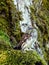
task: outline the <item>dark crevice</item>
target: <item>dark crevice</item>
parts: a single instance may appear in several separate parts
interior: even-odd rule
[[[40,62],[36,62],[35,65],[42,65],[42,63]]]

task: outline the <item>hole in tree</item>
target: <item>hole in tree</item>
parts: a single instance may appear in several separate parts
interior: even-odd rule
[[[42,63],[40,62],[36,62],[35,65],[42,65]]]
[[[48,65],[49,65],[49,61],[48,60]]]

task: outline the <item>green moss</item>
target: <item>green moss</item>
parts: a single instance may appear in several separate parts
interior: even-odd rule
[[[0,49],[4,49],[3,50],[11,48],[11,45],[10,40],[8,35],[1,30],[0,31]]]
[[[49,16],[48,10],[44,10],[44,9],[47,9],[45,7],[41,6],[41,9],[38,12],[36,16],[36,9],[35,6],[32,5],[30,8],[31,9],[31,20],[34,20],[35,23],[35,22],[38,28],[38,30],[40,32],[39,35],[41,35],[41,37],[39,36],[38,38],[40,37],[40,38],[45,39],[46,41],[48,41],[48,37],[49,37],[49,22],[48,22],[49,21],[49,17],[48,16]],[[48,2],[47,0],[45,1],[45,0],[43,0],[42,4],[45,6],[47,5],[46,2]],[[35,2],[35,1],[34,1]],[[45,3],[45,4],[44,4]],[[48,7],[48,6],[47,7]],[[43,9],[44,8],[44,9]]]
[[[20,20],[22,20],[22,16],[21,15],[22,13],[16,9],[15,4],[14,6],[13,0],[5,0],[7,1],[3,0],[5,1],[1,0],[0,3],[0,15],[1,13],[0,18],[0,30],[2,30],[10,36],[8,37],[12,36],[17,40],[15,41],[19,42],[21,37],[21,33],[19,23]]]
[[[38,40],[40,43],[41,49],[42,47],[44,50],[43,51],[44,55],[44,59],[39,56],[35,51],[31,52],[23,53],[22,52],[18,50],[18,52],[16,49],[16,51],[11,48],[11,44],[13,44],[14,47],[15,43],[16,42],[10,42],[10,39],[12,35],[15,39],[17,43],[20,41],[22,33],[21,34],[19,23],[20,20],[24,20],[22,18],[22,14],[21,16],[22,13],[18,11],[15,7],[14,2],[13,4],[13,0],[0,0],[0,65],[35,65],[36,62],[41,62],[42,64],[43,65],[47,65],[45,61],[45,59],[48,63],[49,61],[49,51],[46,47],[44,49],[43,47],[42,44],[43,46],[43,41],[46,41],[44,43],[48,41],[49,39],[49,11],[48,13],[49,7],[49,1],[47,0],[43,0],[41,8],[37,14],[36,16],[36,6],[35,8],[36,3],[40,0],[34,0],[34,2],[35,4],[30,6],[31,11],[30,15],[31,13],[31,20],[35,20],[34,21],[36,24],[38,28],[37,31],[38,29]],[[46,49],[46,53],[45,51]]]
[[[48,10],[49,10],[49,1],[47,0],[43,0],[43,7]]]
[[[20,51],[8,50],[10,51],[0,51],[0,57],[1,55],[0,60],[1,61],[0,63],[1,65],[5,64],[4,65],[6,64],[7,65],[11,64],[9,65],[35,65],[36,62],[41,62],[43,64],[41,65],[46,65],[46,63],[43,58],[42,60],[40,56],[37,56],[39,55],[35,52],[31,52],[23,53]],[[3,58],[2,62],[1,60],[3,56]]]
[[[46,45],[48,41],[49,43],[49,3],[48,5],[49,1],[47,0],[42,0],[42,5],[39,7],[41,8],[36,15],[36,6],[35,8],[36,4],[30,6],[31,12],[30,17],[31,15],[31,20],[33,20],[32,24],[34,22],[35,22],[38,28],[37,30],[38,32],[38,40],[40,43],[40,45],[43,50],[46,61],[49,62],[48,58],[49,58],[48,54],[49,56],[48,49],[47,47],[46,49]],[[37,0],[36,1],[34,0],[35,3],[39,1]]]
[[[8,29],[9,29],[8,25],[8,21],[4,18],[0,17],[0,30],[2,30],[8,34]]]

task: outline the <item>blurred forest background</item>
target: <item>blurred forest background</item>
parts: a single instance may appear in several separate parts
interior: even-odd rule
[[[15,4],[14,6],[13,0],[0,0],[0,65],[48,65],[46,63],[48,63],[48,64],[49,65],[49,46],[48,47],[49,43],[49,0],[41,0],[43,1],[42,4],[41,8],[37,14],[38,15],[35,15],[36,11],[36,10],[35,6],[30,6],[31,11],[30,16],[31,16],[31,20],[34,20],[38,28],[38,40],[40,43],[41,48],[43,49],[44,59],[43,59],[34,51],[35,52],[31,52],[31,51],[26,53],[22,53],[21,50],[14,50],[13,47],[17,45],[19,42],[23,34],[20,29],[19,21],[23,20],[22,15],[21,14],[23,13],[17,10]],[[38,0],[33,0],[36,2],[34,3],[38,2]]]

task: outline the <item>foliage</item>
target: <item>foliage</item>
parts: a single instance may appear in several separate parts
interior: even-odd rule
[[[6,50],[11,48],[11,46],[9,36],[1,30],[0,31],[0,50],[3,50],[1,49]]]
[[[40,57],[37,53],[38,52],[33,51],[32,53],[31,51],[26,53],[22,53],[22,52],[18,50],[19,51],[16,51],[11,48],[13,44],[13,47],[16,43],[15,44],[14,39],[12,43],[10,39],[11,39],[11,36],[13,36],[17,43],[20,41],[21,37],[22,34],[20,29],[19,22],[20,20],[24,20],[22,18],[22,14],[21,16],[22,13],[16,9],[14,4],[13,1],[14,0],[0,0],[0,65],[36,65],[37,61],[39,64],[41,61],[42,64],[40,65],[47,65],[45,61],[45,59],[48,63],[49,61],[49,51],[48,53],[49,50],[46,46],[47,42],[49,42],[49,1],[47,0],[41,0],[43,1],[41,6],[40,7],[38,12],[36,12],[37,8],[36,10],[36,3],[40,0],[34,0],[35,4],[34,4],[30,6],[31,12],[31,14],[30,12],[32,23],[34,23],[35,22],[38,28],[37,31],[38,29],[38,40],[40,43],[40,44],[44,50],[43,54],[44,52],[44,59]],[[43,47],[44,45],[44,49]]]
[[[48,10],[49,10],[49,3],[48,5],[49,1],[49,0],[43,0],[43,7]]]
[[[41,62],[43,64],[41,65],[46,65],[45,61],[44,60],[39,57],[41,56],[37,56],[39,55],[35,52],[36,51],[32,52],[23,53],[20,51],[9,50],[5,51],[0,51],[0,62],[1,60],[0,65],[4,65],[2,64],[7,65],[35,65],[36,62]],[[2,58],[3,58],[3,59],[2,60]]]
[[[47,0],[42,0],[42,4],[41,5],[39,4],[40,5],[38,9],[38,11],[37,13],[36,4],[35,5],[31,5],[30,7],[31,11],[31,14],[30,12],[32,23],[36,22],[35,23],[38,28],[37,31],[38,29],[38,41],[39,41],[42,48],[42,50],[43,48],[45,52],[44,56],[45,54],[47,58],[47,60],[49,63],[48,58],[49,58],[48,54],[49,56],[48,51],[46,48],[47,42],[49,45],[49,3],[48,5],[49,1]],[[33,2],[38,3],[38,0]],[[38,6],[37,5],[37,7],[38,7]],[[46,59],[46,58],[45,57],[45,59]]]
[[[20,15],[23,14],[16,9],[14,4],[12,0],[0,0],[0,30],[2,30],[9,35],[9,37],[13,36],[16,40],[18,42],[19,42],[21,37],[21,33],[19,23],[20,20],[22,20],[22,16]]]
[[[8,34],[8,29],[9,29],[8,25],[8,21],[5,19],[1,17],[0,18],[0,30],[4,31],[5,32]]]

